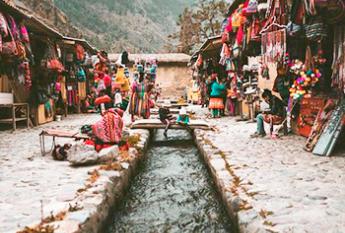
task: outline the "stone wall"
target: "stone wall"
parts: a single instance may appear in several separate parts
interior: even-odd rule
[[[191,87],[192,76],[190,68],[185,64],[163,64],[159,65],[156,83],[159,84],[163,91],[162,94],[162,98],[178,98],[184,95],[186,87]]]

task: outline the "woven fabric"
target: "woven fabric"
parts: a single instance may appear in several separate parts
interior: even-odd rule
[[[132,87],[133,92],[131,97],[129,113],[132,115],[138,116],[146,118],[149,118],[150,114],[150,110],[149,97],[146,91],[147,89],[144,83],[134,83],[133,88]]]
[[[118,113],[113,110],[109,110],[105,115],[103,115],[102,119],[92,126],[92,130],[93,134],[96,138],[100,140],[104,143],[116,143],[120,142],[122,136],[123,122],[122,118]]]
[[[212,109],[223,109],[225,108],[224,103],[222,98],[210,98],[209,108]]]

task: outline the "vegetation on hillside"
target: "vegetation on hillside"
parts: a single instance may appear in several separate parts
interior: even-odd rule
[[[178,39],[179,43],[178,47],[178,51],[189,54],[193,52],[199,46],[209,37],[216,36],[221,34],[221,29],[224,18],[227,11],[227,4],[225,0],[199,0],[197,4],[192,8],[186,8],[180,16],[178,22],[179,32],[173,35],[173,37]]]
[[[192,5],[195,0],[130,0],[132,1],[124,0],[82,0],[53,0],[54,4],[59,8],[70,18],[71,22],[81,29],[85,37],[98,47],[102,49],[110,50],[116,52],[120,52],[125,49],[133,53],[140,52],[161,52],[169,42],[168,35],[173,33],[178,30],[176,23],[178,15],[182,13],[184,8]]]

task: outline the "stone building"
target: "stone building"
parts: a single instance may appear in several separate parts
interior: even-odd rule
[[[149,60],[154,58],[158,60],[157,78],[156,83],[165,91],[161,94],[164,99],[169,97],[176,98],[185,95],[186,88],[190,87],[192,79],[191,69],[187,66],[190,60],[190,56],[186,54],[178,53],[172,53],[168,54],[130,54],[129,56],[130,64],[131,68],[136,60]],[[120,54],[110,54],[109,57],[112,62],[116,62]]]

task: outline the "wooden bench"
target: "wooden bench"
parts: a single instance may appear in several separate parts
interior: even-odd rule
[[[78,132],[68,131],[56,130],[52,129],[48,129],[42,131],[39,136],[40,136],[40,144],[42,157],[49,153],[51,153],[55,146],[55,140],[57,137],[60,138],[69,138],[77,140],[85,140],[90,139],[90,137],[86,135],[82,134]],[[48,137],[46,136],[53,137],[53,139],[51,147],[49,151],[46,151],[45,141],[45,137]]]
[[[12,124],[13,130],[15,131],[17,127],[17,122],[22,121],[26,121],[26,124],[29,129],[30,116],[30,112],[28,103],[14,103],[14,98],[13,93],[0,93],[0,109],[5,108],[10,109],[11,111],[11,117],[9,118],[1,119],[0,117],[0,124]],[[26,115],[16,118],[16,112],[21,111]]]

